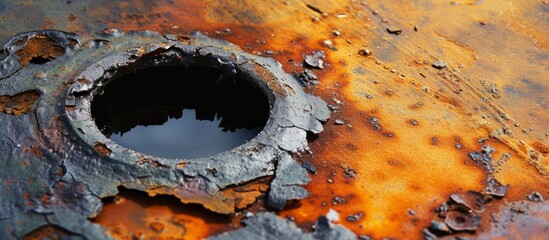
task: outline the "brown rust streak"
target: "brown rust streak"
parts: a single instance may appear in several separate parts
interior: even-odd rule
[[[322,84],[307,89],[339,108],[332,119],[344,119],[349,125],[334,125],[329,121],[325,126],[326,130],[311,144],[315,158],[303,157],[317,167],[318,173],[307,187],[312,196],[280,212],[282,216],[292,215],[300,225],[307,226],[331,207],[342,215],[340,222],[355,231],[376,237],[421,238],[421,229],[429,225],[435,207],[446,201],[452,193],[483,189],[486,175],[482,168],[474,165],[467,153],[480,150],[479,139],[488,137],[495,130],[507,128],[514,132],[496,136],[485,143],[495,148],[494,160],[509,152],[512,158],[505,162],[495,175],[498,180],[511,186],[505,201],[516,201],[535,190],[547,189],[547,161],[546,152],[549,114],[547,103],[549,87],[547,83],[547,44],[543,37],[547,27],[541,17],[526,11],[542,11],[539,1],[512,1],[512,5],[499,1],[484,1],[480,4],[452,5],[445,1],[419,2],[415,1],[371,2],[362,5],[359,1],[306,1],[328,14],[324,17],[299,1],[272,1],[259,4],[250,0],[237,2],[209,0],[156,4],[150,9],[140,5],[119,5],[123,18],[105,24],[126,30],[145,29],[186,36],[188,31],[200,30],[213,37],[225,39],[252,53],[258,54],[268,50],[275,51],[270,56],[281,62],[287,72],[301,72],[303,56],[320,48],[327,52],[326,69],[314,70]],[[366,215],[357,222],[347,222],[345,216],[363,211]],[[195,227],[198,236],[205,236],[215,231],[209,226]],[[404,29],[401,35],[390,35],[385,30],[390,24]],[[356,171],[356,177],[346,179],[341,163]],[[449,66],[441,71],[430,66],[434,61],[445,61]],[[333,42],[338,51],[329,50],[320,43],[328,38]],[[373,51],[373,56],[362,56],[357,53],[362,47]],[[381,130],[376,130],[371,123],[373,116],[380,121]],[[91,15],[97,18],[108,14],[97,8]],[[347,199],[345,203],[332,204],[335,196]],[[530,157],[532,148],[539,153],[535,162]],[[331,34],[333,29],[342,32],[339,38]],[[418,126],[409,124],[410,118],[419,122]],[[123,214],[133,210],[120,208]],[[407,209],[412,209],[416,214],[411,216]],[[421,107],[409,107],[421,102]]]

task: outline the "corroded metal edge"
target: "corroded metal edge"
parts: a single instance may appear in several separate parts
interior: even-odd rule
[[[92,37],[82,37],[58,31],[40,31],[16,35],[4,48],[7,54],[2,61],[0,88],[2,94],[13,94],[34,89],[41,94],[31,112],[19,116],[0,114],[0,131],[4,133],[0,141],[5,171],[0,172],[0,177],[5,183],[1,190],[11,193],[1,195],[0,233],[17,239],[31,231],[45,225],[55,225],[77,236],[96,238],[109,238],[102,228],[88,221],[98,213],[102,207],[101,198],[115,195],[119,186],[146,191],[151,195],[163,193],[175,195],[183,202],[201,203],[210,210],[222,213],[236,212],[234,201],[220,190],[268,176],[275,176],[269,195],[269,205],[280,210],[288,200],[306,197],[308,192],[299,186],[309,182],[308,174],[291,157],[292,153],[307,150],[307,132],[318,133],[322,130],[322,122],[330,118],[326,102],[305,92],[292,76],[283,72],[279,63],[271,59],[247,54],[228,42],[212,39],[196,32],[184,43],[174,38],[147,31],[125,33],[115,29],[109,29]],[[144,56],[153,58],[140,68],[169,64],[205,65],[220,69],[225,74],[238,74],[262,89],[269,99],[272,111],[264,129],[259,135],[247,143],[230,151],[199,159],[164,159],[145,155],[119,146],[100,133],[90,116],[90,103],[95,93],[116,70],[129,67]],[[44,64],[20,65],[16,51],[26,46],[24,41],[37,36],[47,36],[56,45],[65,47],[64,55]],[[98,143],[109,151],[95,151]],[[68,47],[65,41],[77,41]]]

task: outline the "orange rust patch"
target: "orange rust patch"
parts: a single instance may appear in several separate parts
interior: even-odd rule
[[[34,111],[33,105],[38,99],[40,95],[37,90],[32,90],[21,93],[14,96],[10,96],[6,95],[0,96],[0,112],[7,114],[16,115],[16,116],[28,113]]]
[[[77,108],[74,106],[65,106],[67,112],[70,112],[75,110]]]
[[[179,199],[171,196],[163,195],[158,195],[154,197],[149,197],[146,193],[133,190],[121,190],[116,200],[112,198],[105,200],[102,211],[92,221],[101,225],[106,228],[113,237],[120,239],[130,239],[141,236],[147,239],[202,239],[213,233],[217,233],[223,230],[235,228],[239,226],[238,220],[233,220],[229,216],[212,213],[201,206],[193,204],[182,204]]]
[[[153,159],[141,157],[141,159],[135,162],[140,165],[147,164],[149,164],[155,167],[161,167],[166,168],[170,167],[166,165],[155,159]]]
[[[179,162],[181,163],[177,163],[177,168],[183,168],[190,162]]]
[[[257,198],[263,194],[268,190],[272,177],[268,177],[264,178],[261,178],[245,184],[237,186],[229,187],[221,191],[228,199],[235,199],[235,207],[238,209],[243,209],[252,204],[257,200]]]
[[[52,225],[48,225],[48,226],[41,227],[24,236],[22,240],[44,240],[42,239],[57,240],[64,239],[69,236],[68,232],[56,226]]]
[[[49,194],[45,194],[40,198],[40,202],[44,205],[47,206],[51,204],[53,196]]]
[[[97,142],[94,144],[94,148],[96,152],[104,156],[110,156],[110,155],[112,152],[106,145],[102,143]]]
[[[51,19],[47,18],[44,19],[44,24],[42,25],[42,29],[53,29],[55,25],[55,24]]]
[[[25,205],[29,207],[34,207],[36,206],[35,202],[32,201],[30,193],[26,192],[25,193],[24,191],[23,196],[25,203]]]
[[[59,57],[65,53],[64,49],[56,44],[52,39],[46,36],[37,36],[30,39],[27,43],[23,48],[16,52],[16,54],[19,58],[22,65],[27,65],[32,62],[36,59],[42,59],[42,61],[48,61]]]
[[[92,82],[90,80],[82,78],[75,80],[80,83],[86,84],[90,84]]]
[[[525,145],[513,145],[520,141],[531,144],[539,152],[546,155],[547,126],[543,120],[548,119],[546,70],[547,60],[547,23],[543,19],[545,5],[540,1],[461,1],[462,5],[454,5],[441,1],[418,2],[414,1],[322,1],[314,0],[306,2],[322,10],[323,14],[313,11],[300,1],[265,1],[258,5],[256,1],[246,0],[237,2],[204,0],[159,3],[150,8],[142,3],[118,3],[123,19],[112,17],[112,13],[101,8],[92,9],[84,14],[105,20],[106,25],[128,30],[145,29],[184,36],[189,31],[199,30],[213,37],[228,40],[246,51],[258,54],[270,49],[287,72],[300,72],[303,56],[320,48],[327,52],[325,70],[313,70],[321,84],[307,89],[338,108],[332,119],[345,119],[352,127],[325,124],[326,129],[311,145],[315,158],[302,157],[314,165],[318,172],[307,187],[312,196],[280,212],[281,216],[293,216],[301,226],[308,226],[332,207],[339,212],[342,219],[338,222],[358,232],[380,238],[388,237],[417,239],[422,237],[421,230],[429,225],[435,208],[453,193],[471,190],[483,190],[486,173],[475,165],[467,153],[480,151],[482,144],[488,144],[497,150],[492,156],[497,163],[505,152],[512,156],[499,167],[495,177],[504,184],[511,186],[503,202],[524,199],[525,194],[547,188],[547,178],[528,162],[530,148]],[[205,225],[189,225],[196,234],[186,235],[201,238],[211,234],[216,223],[197,215],[195,220]],[[118,215],[115,208],[111,209],[112,223],[140,224],[130,213],[138,208],[128,208]],[[479,139],[488,137],[490,132],[507,126],[514,132],[514,136],[506,135],[479,143]],[[341,163],[357,171],[355,178],[346,178]],[[345,217],[358,212],[366,213],[358,222],[348,222]],[[401,35],[390,35],[384,30],[390,25],[403,29]],[[366,58],[356,54],[362,47],[372,50],[373,54]],[[431,63],[444,60],[448,66],[442,70],[432,68]],[[321,43],[330,39],[337,51],[329,50]],[[371,117],[377,118],[381,129],[377,132],[371,123]],[[150,210],[149,214],[173,214],[162,210]],[[136,236],[156,236],[136,229]],[[160,222],[167,226],[175,219],[161,218]],[[334,204],[334,197],[344,197],[346,202]],[[330,34],[335,28],[342,34],[338,38]],[[483,219],[490,220],[489,211],[484,211]],[[418,125],[411,128],[410,119],[418,121]],[[141,224],[137,229],[149,229],[148,224]],[[341,100],[343,104],[334,104],[333,97]],[[407,209],[414,209],[415,216],[409,215]],[[543,157],[539,163],[547,163],[547,157]],[[389,161],[401,163],[396,168]],[[277,93],[282,93],[286,90],[281,86]]]

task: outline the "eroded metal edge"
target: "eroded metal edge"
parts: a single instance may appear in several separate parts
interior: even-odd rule
[[[227,213],[236,211],[229,198],[221,194],[221,189],[267,176],[276,176],[269,194],[269,201],[276,210],[282,208],[287,200],[303,198],[307,195],[305,190],[299,186],[308,183],[306,172],[292,169],[297,164],[290,155],[307,149],[307,132],[318,133],[322,130],[322,122],[328,120],[329,112],[326,104],[321,99],[305,93],[293,77],[283,72],[279,63],[271,59],[247,54],[228,42],[211,39],[196,32],[185,44],[149,31],[123,33],[113,28],[91,37],[82,37],[58,31],[40,31],[15,36],[4,48],[7,54],[2,61],[4,66],[0,82],[1,95],[21,92],[34,89],[41,93],[33,112],[19,116],[0,114],[1,127],[0,150],[5,153],[2,160],[6,171],[2,171],[0,176],[4,183],[0,189],[10,193],[0,195],[1,206],[0,229],[3,235],[20,238],[34,229],[50,224],[65,229],[73,235],[96,239],[109,237],[102,228],[88,221],[101,210],[101,198],[116,195],[118,186],[148,191],[152,194],[165,193],[175,195],[183,201],[203,204],[212,211]],[[198,64],[209,64],[227,73],[242,72],[245,76],[249,76],[267,91],[272,92],[272,109],[267,125],[257,137],[236,149],[206,158],[182,160],[165,159],[148,156],[120,147],[100,133],[89,114],[89,104],[95,90],[99,87],[103,80],[118,69],[129,65],[141,55],[158,54],[159,50],[162,54],[157,56],[179,56],[188,61],[182,64],[196,64],[195,59],[204,59]],[[26,36],[47,35],[56,43],[63,46],[63,41],[74,40],[79,43],[66,50],[64,55],[42,65],[17,65],[18,58],[12,45]],[[99,142],[110,150],[108,157],[96,152],[93,144]],[[266,77],[272,78],[267,83],[258,81]],[[217,175],[209,173],[212,168],[216,169]],[[177,168],[182,161],[186,161],[184,167]],[[83,78],[90,81],[75,81]]]

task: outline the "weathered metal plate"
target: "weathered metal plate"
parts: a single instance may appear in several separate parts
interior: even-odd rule
[[[331,120],[323,126],[325,130],[308,144],[313,153],[294,157],[316,171],[307,187],[311,196],[276,213],[280,216],[293,218],[299,227],[309,230],[316,219],[333,209],[339,213],[339,223],[361,235],[374,237],[421,238],[430,234],[487,238],[494,236],[526,236],[532,228],[542,238],[547,235],[547,201],[529,204],[521,202],[536,192],[545,199],[549,198],[548,127],[548,20],[549,4],[544,1],[279,1],[259,2],[245,1],[93,1],[73,1],[0,3],[0,41],[5,42],[18,33],[38,29],[57,29],[87,37],[110,26],[125,30],[151,30],[185,39],[192,31],[200,30],[210,37],[228,40],[251,54],[272,57],[281,63],[285,72],[301,74],[306,56],[317,50],[325,51],[323,69],[310,69],[318,78],[318,85],[307,85],[306,90],[324,99],[333,108]],[[164,204],[148,208],[128,206],[134,201],[129,196],[118,208],[139,213],[141,221],[124,218],[116,225],[110,220],[120,214],[115,208],[106,208],[95,221],[107,228],[113,236],[124,238],[133,234],[132,229],[144,229],[144,234],[170,236],[168,232],[157,233],[148,226],[169,214],[178,215],[174,210],[159,210]],[[469,191],[481,192],[489,201],[472,213],[480,217],[479,227],[464,233],[456,232],[455,218],[463,207],[452,200],[465,199]],[[201,238],[239,227],[239,215],[224,223],[214,222],[198,215],[189,216],[186,235]],[[0,101],[17,103],[18,108],[2,108],[2,114],[27,111],[25,106],[34,101],[35,92],[25,94],[2,88]],[[47,145],[20,146],[30,153],[52,154]],[[434,211],[448,201],[448,216]],[[438,229],[451,228],[451,232],[434,232],[432,220],[439,222]],[[520,222],[531,224],[531,229],[512,221],[518,213]],[[246,211],[257,212],[261,206],[253,206]],[[1,149],[16,149],[7,142]],[[502,187],[510,185],[501,200]],[[14,129],[5,129],[5,134],[15,134]],[[44,169],[23,171],[41,173]],[[32,113],[21,115],[32,119]],[[20,135],[21,139],[37,137]],[[1,179],[8,185],[10,179]]]

